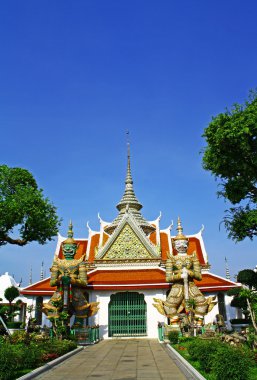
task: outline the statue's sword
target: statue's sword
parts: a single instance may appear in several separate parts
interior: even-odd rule
[[[69,308],[70,289],[70,277],[66,275],[62,278],[63,292],[63,311],[65,311],[67,312]]]
[[[186,268],[184,267],[183,266],[182,273],[185,275],[183,279],[184,281],[184,295],[185,303],[185,307],[187,310],[187,306],[189,298],[189,294],[188,279],[188,273]]]

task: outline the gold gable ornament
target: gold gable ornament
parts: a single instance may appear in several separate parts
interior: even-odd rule
[[[149,252],[130,226],[129,224],[125,224],[120,233],[114,241],[106,253],[102,258],[104,260],[126,260],[131,259],[129,260],[138,259],[152,259],[153,257]]]

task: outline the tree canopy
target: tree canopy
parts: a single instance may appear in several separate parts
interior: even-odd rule
[[[257,92],[250,92],[249,98],[243,105],[235,104],[232,109],[213,117],[211,122],[205,130],[203,135],[208,145],[204,148],[203,163],[203,167],[212,173],[219,182],[219,186],[218,195],[231,202],[232,206],[227,210],[223,221],[229,237],[236,241],[241,241],[247,237],[253,239],[257,234]]]
[[[38,188],[36,181],[33,176],[28,170],[21,168],[11,168],[3,164],[0,168],[0,245],[4,245],[8,243],[23,246],[30,242],[35,241],[41,244],[45,244],[46,242],[51,240],[57,235],[60,222],[56,213],[56,208],[43,194],[43,190]]]
[[[257,296],[256,292],[257,288],[257,273],[250,269],[244,269],[238,273],[237,277],[237,281],[241,283],[242,287],[229,290],[227,293],[230,296],[234,296],[231,302],[231,306],[241,308],[243,313],[247,316],[248,313],[249,315],[256,333],[257,333],[257,318],[256,320],[257,312]]]
[[[20,293],[17,287],[13,286],[9,286],[11,287],[6,288],[4,292],[4,296],[8,301],[11,304],[15,298],[17,298],[20,294]]]

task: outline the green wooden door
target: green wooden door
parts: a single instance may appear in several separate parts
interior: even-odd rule
[[[125,336],[141,336],[146,335],[146,303],[144,300],[144,295],[136,292],[123,292],[111,295],[111,299],[109,305],[109,323],[108,328],[110,337]]]

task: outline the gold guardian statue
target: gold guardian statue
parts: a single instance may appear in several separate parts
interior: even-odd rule
[[[194,325],[200,327],[203,323],[204,317],[214,306],[213,297],[205,298],[199,289],[194,283],[194,279],[201,281],[202,279],[200,263],[195,252],[189,256],[188,251],[189,239],[183,234],[183,230],[180,219],[178,218],[177,236],[172,241],[174,248],[177,254],[169,257],[166,263],[166,281],[172,283],[170,291],[165,302],[160,299],[154,299],[155,303],[154,305],[160,313],[170,319],[170,325],[179,328],[182,312],[188,313],[193,304],[194,311]]]

